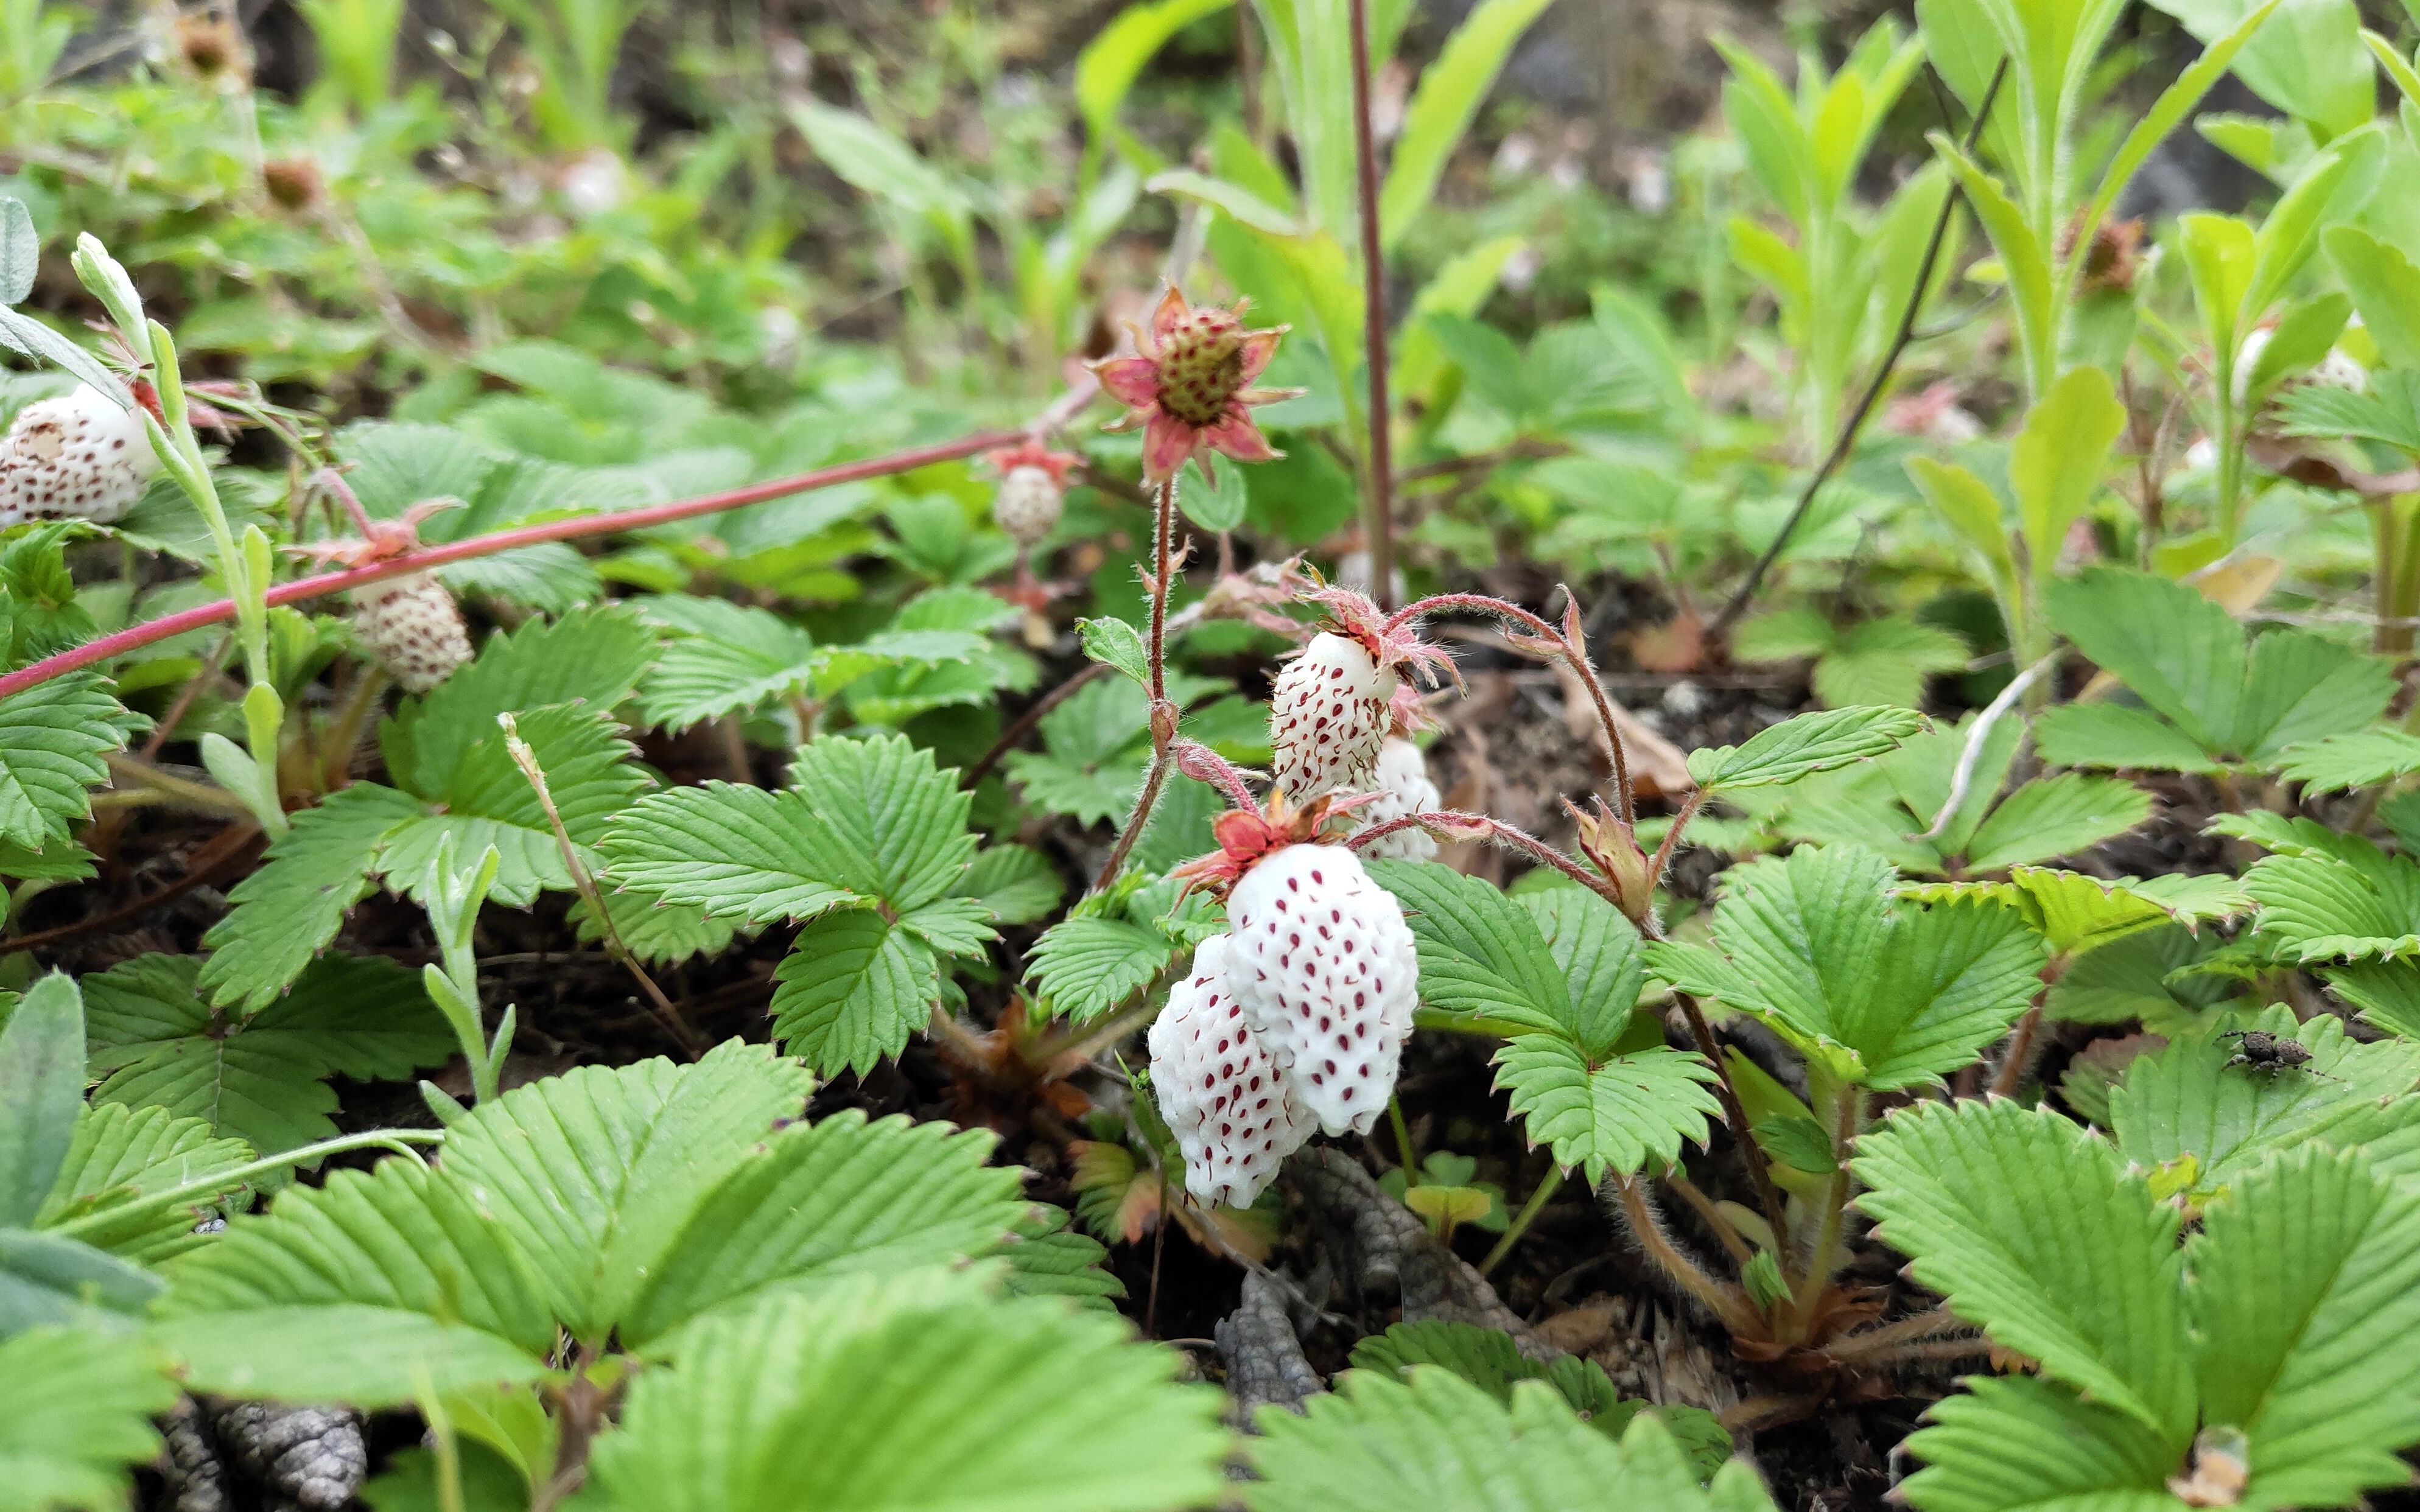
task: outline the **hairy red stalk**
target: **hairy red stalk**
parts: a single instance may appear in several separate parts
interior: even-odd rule
[[[1380,182],[1372,110],[1372,67],[1367,0],[1350,0],[1349,24],[1358,212],[1365,301],[1365,364],[1368,370],[1369,449],[1367,514],[1373,596],[1383,609],[1393,603],[1392,469],[1388,380],[1388,321],[1380,204]]]
[[[954,440],[746,486],[645,508],[577,517],[511,529],[417,550],[368,565],[302,579],[271,587],[265,598],[268,606],[293,604],[401,576],[536,544],[622,532],[721,512],[837,485],[896,474],[1016,443],[1027,434],[1020,430],[986,430]],[[203,626],[234,621],[237,608],[232,600],[219,600],[102,637],[0,677],[0,699],[65,674]]]

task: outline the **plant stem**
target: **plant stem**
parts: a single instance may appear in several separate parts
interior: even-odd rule
[[[1833,1270],[1838,1262],[1853,1180],[1849,1165],[1850,1149],[1863,1120],[1866,1093],[1863,1088],[1845,1084],[1838,1088],[1832,1149],[1838,1165],[1826,1193],[1825,1205],[1805,1274],[1792,1299],[1792,1309],[1802,1322],[1810,1318]]]
[[[293,604],[462,561],[473,560],[531,545],[630,532],[746,506],[845,483],[892,475],[1016,443],[1026,432],[994,430],[738,488],[635,510],[592,514],[506,530],[413,551],[382,562],[274,585],[265,596],[268,607]],[[234,600],[219,600],[101,637],[0,677],[0,698],[205,625],[227,623],[237,618]]]
[[[1390,1096],[1388,1107],[1388,1115],[1391,1130],[1397,1143],[1400,1165],[1408,1183],[1416,1175],[1419,1168],[1417,1154],[1401,1104],[1400,1096]]]
[[[45,1232],[69,1238],[132,1217],[165,1211],[180,1205],[231,1190],[252,1177],[364,1148],[386,1148],[409,1155],[412,1144],[441,1144],[445,1137],[442,1131],[405,1129],[369,1131],[334,1137],[245,1164],[126,1202],[110,1205],[46,1228]]]
[[[1148,643],[1148,687],[1154,756],[1138,798],[1094,884],[1095,892],[1104,889],[1115,879],[1150,820],[1170,768],[1177,713],[1167,699],[1165,669],[1168,619],[1167,603],[1175,563],[1173,536],[1179,489],[1174,474],[1161,482],[1156,501]]]
[[[1690,994],[1676,992],[1673,998],[1681,1006],[1697,1049],[1717,1072],[1717,1094],[1774,1237],[1776,1260],[1788,1273],[1790,1248],[1786,1209],[1773,1181],[1763,1150],[1755,1138],[1745,1109],[1727,1062],[1699,1005]]]
[[[164,800],[201,812],[253,822],[257,820],[251,808],[240,796],[213,784],[179,778],[130,756],[114,754],[104,758],[113,779],[155,792]]]
[[[1763,578],[1770,572],[1809,510],[1819,490],[1844,463],[1857,437],[1894,374],[1897,363],[1911,341],[1962,193],[1953,181],[1946,193],[1892,340],[1858,402],[1837,432],[1831,448],[1807,481],[1775,538],[1705,633],[1709,641],[1722,639],[1752,602]],[[2009,69],[2003,57],[1975,112],[1961,147],[1970,154],[1974,151]]]
[[[1478,1269],[1481,1277],[1489,1274],[1508,1255],[1548,1201],[1565,1181],[1567,1172],[1559,1165],[1554,1165],[1539,1181],[1524,1206],[1514,1217],[1498,1242],[1480,1263]]]
[[[1673,1244],[1650,1203],[1643,1182],[1637,1177],[1615,1175],[1610,1180],[1629,1226],[1651,1261],[1735,1334],[1750,1332],[1757,1322],[1744,1294],[1715,1280]]]
[[[1752,1260],[1755,1251],[1734,1223],[1723,1214],[1715,1203],[1676,1166],[1663,1177],[1664,1181],[1689,1205],[1708,1226],[1735,1262],[1744,1268]]]
[[[1384,609],[1393,607],[1393,579],[1391,421],[1388,389],[1388,319],[1380,204],[1380,177],[1373,122],[1368,0],[1349,0],[1349,22],[1357,181],[1364,295],[1364,342],[1368,389],[1368,444],[1366,518],[1373,598]]]
[[[1705,789],[1694,788],[1684,801],[1682,809],[1673,818],[1665,836],[1651,858],[1647,870],[1647,886],[1651,890],[1660,882],[1677,847],[1682,833],[1701,809],[1706,799]]]
[[[1432,823],[1465,832],[1465,838],[1483,837],[1560,872],[1620,907],[1620,900],[1611,882],[1544,841],[1511,825],[1485,815],[1451,810],[1433,810],[1401,817],[1358,831],[1346,841],[1347,846],[1357,851],[1383,837]]]

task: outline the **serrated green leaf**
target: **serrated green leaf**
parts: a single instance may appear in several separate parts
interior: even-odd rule
[[[1970,657],[1963,639],[1943,628],[1904,618],[1889,617],[1862,623],[1843,633],[1830,652],[1819,657],[1812,674],[1813,688],[1826,708],[1882,705],[1919,707],[1930,676],[1963,669]]]
[[[0,1227],[30,1227],[54,1189],[75,1135],[86,1073],[85,1008],[75,980],[54,970],[36,980],[17,1001],[0,1032],[0,1104],[9,1111],[0,1125]]]
[[[905,914],[955,892],[978,844],[967,826],[973,796],[955,780],[955,772],[938,769],[931,750],[919,748],[900,734],[860,740],[822,739],[801,748],[791,772],[791,785],[830,831],[847,859],[831,880]]]
[[[989,921],[1000,926],[1033,923],[1056,911],[1065,888],[1049,859],[1032,847],[1013,843],[988,845],[978,853],[959,883],[968,897],[982,906]]]
[[[2110,1095],[2110,1125],[2121,1154],[2139,1169],[2155,1170],[2193,1158],[2195,1193],[2215,1192],[2239,1180],[2271,1155],[2316,1142],[2342,1149],[2357,1148],[2395,1129],[2420,1122],[2420,1100],[2406,1096],[2420,1081],[2420,1047],[2395,1039],[2366,1045],[2349,1040],[2339,1020],[2323,1015],[2300,1026],[2281,1005],[2243,1024],[2301,1043],[2312,1052],[2308,1066],[2270,1071],[2232,1064],[2239,1043],[2212,1033],[2173,1040],[2164,1050],[2137,1057]]]
[[[622,1337],[633,1347],[646,1347],[710,1312],[750,1306],[769,1293],[824,1287],[844,1276],[890,1277],[994,1253],[1028,1216],[1017,1168],[987,1165],[995,1144],[990,1134],[892,1118],[870,1121],[854,1110],[810,1124],[793,1123],[763,1142],[718,1181],[651,1270],[644,1289],[621,1325]]]
[[[1085,656],[1125,674],[1139,687],[1149,686],[1148,650],[1140,631],[1123,620],[1107,617],[1079,619],[1077,625]]]
[[[1578,1419],[1555,1387],[1544,1381],[1516,1382],[1508,1404],[1439,1365],[1415,1365],[1403,1374],[1356,1369],[1340,1378],[1336,1392],[1311,1396],[1301,1415],[1273,1406],[1261,1412],[1249,1450],[1259,1479],[1247,1489],[1253,1512],[1380,1512],[1414,1504],[1489,1508],[1493,1512],[1557,1512],[1595,1504],[1652,1507],[1663,1512],[1753,1512],[1773,1504],[1745,1464],[1726,1464],[1707,1489],[1666,1427],[1650,1413],[1638,1413],[1617,1443]]]
[[[1575,1037],[1579,1027],[1563,971],[1528,913],[1492,885],[1434,862],[1381,861],[1370,864],[1371,875],[1402,903],[1419,952],[1419,999],[1432,1009],[1494,1018],[1562,1036]]]
[[[318,805],[292,815],[290,830],[271,845],[260,867],[228,892],[234,909],[206,933],[203,943],[212,950],[197,982],[211,1001],[227,1008],[254,1012],[272,1002],[334,939],[353,904],[368,890],[380,846],[390,831],[424,810],[408,794],[364,781],[333,793]]]
[[[2166,1482],[2180,1468],[2166,1443],[2140,1421],[2113,1407],[2085,1401],[2062,1385],[2026,1376],[1968,1378],[1967,1391],[1936,1403],[1906,1445],[1926,1462],[1902,1484],[1908,1502],[1924,1512],[2173,1512],[2182,1504],[2167,1492]]]
[[[1925,900],[1992,899],[2014,906],[2057,955],[2072,955],[2098,948],[2170,921],[2190,928],[2250,912],[2254,901],[2233,878],[2223,874],[2173,873],[2144,880],[2125,877],[2107,879],[2055,869],[2017,865],[2005,881],[1928,883],[1902,888],[1903,895]]]
[[[81,671],[59,676],[0,700],[0,840],[39,850],[53,838],[61,838],[90,814],[89,790],[109,779],[104,755],[123,748],[128,734],[121,706],[106,690],[106,682],[94,672]]]
[[[2153,807],[2149,794],[2119,779],[2064,773],[2024,783],[2007,795],[1977,829],[1967,846],[1967,867],[1981,872],[2079,854],[2149,822]]]
[[[2147,709],[2127,705],[2096,702],[2066,704],[2043,711],[2033,730],[2037,748],[2046,764],[2064,767],[2203,772],[2221,771],[2227,764],[2212,756],[2189,734]]]
[[[694,904],[667,903],[659,896],[633,890],[607,890],[603,895],[606,913],[625,947],[644,964],[671,966],[699,956],[715,957],[729,948],[738,933],[737,927],[729,918],[711,917]],[[574,904],[569,916],[582,943],[597,943],[605,933],[584,900]],[[610,889],[613,878],[601,879]]]
[[[411,1158],[397,1156],[366,1172],[338,1169],[319,1187],[290,1186],[261,1214],[238,1216],[219,1241],[174,1261],[156,1335],[196,1387],[230,1394],[381,1405],[412,1401],[421,1392],[533,1378],[541,1373],[557,1335],[538,1282],[500,1221],[459,1186]]]
[[[444,1158],[447,1174],[471,1183],[529,1259],[554,1315],[582,1339],[597,1344],[624,1318],[683,1226],[721,1176],[737,1165],[781,1119],[798,1117],[814,1084],[804,1070],[758,1047],[731,1040],[690,1066],[656,1059],[613,1069],[585,1067],[507,1092],[449,1128]]]
[[[2341,1506],[2410,1477],[2397,1452],[2420,1439],[2420,1358],[2407,1344],[2420,1327],[2420,1197],[2373,1173],[2358,1153],[2308,1147],[2246,1172],[2231,1193],[2212,1201],[2186,1252],[2195,1338],[2195,1366],[2207,1420],[2243,1429],[2253,1475],[2244,1503],[2259,1506]]]
[[[1652,1158],[1668,1164],[1676,1160],[1683,1139],[1705,1144],[1708,1117],[1719,1114],[1719,1103],[1708,1088],[1717,1076],[1699,1056],[1660,1046],[1591,1063],[1575,1043],[1550,1033],[1516,1035],[1496,1054],[1497,1088],[1511,1093],[1511,1110],[1523,1120],[1529,1144],[1548,1144],[1559,1167],[1584,1169],[1593,1186],[1611,1173],[1633,1175]]]
[[[617,1430],[597,1442],[585,1503],[620,1512],[783,1512],[814,1506],[874,1512],[1015,1512],[1046,1505],[1063,1512],[1144,1512],[1213,1502],[1223,1493],[1228,1438],[1217,1422],[1219,1396],[1209,1388],[1176,1384],[1173,1352],[1132,1341],[1122,1320],[1046,1299],[989,1300],[962,1283],[950,1287],[854,1287],[829,1296],[785,1296],[691,1331],[672,1369],[649,1371],[633,1385]],[[799,1443],[825,1443],[827,1453],[799,1454]]]
[[[2175,1463],[2196,1426],[2180,1286],[2184,1260],[2176,1246],[2180,1214],[2156,1201],[2143,1178],[2127,1173],[2114,1146],[2055,1114],[1994,1100],[1904,1108],[1859,1139],[1852,1168],[1869,1189],[1858,1204],[1878,1220],[1877,1236],[1912,1257],[1911,1273],[1997,1343],[2039,1362],[2044,1374],[2134,1417],[2155,1433]]]
[[[1814,774],[1882,755],[1925,728],[1925,717],[1910,709],[1854,706],[1802,715],[1763,731],[1741,746],[1697,750],[1688,757],[1689,775],[1701,787],[1711,792],[1786,784]]]
[[[84,1109],[57,1179],[32,1226],[39,1229],[85,1219],[144,1196],[183,1186],[243,1165],[255,1157],[252,1149],[240,1140],[216,1137],[204,1120],[176,1117],[162,1107],[132,1109],[119,1103],[101,1103]],[[183,1208],[144,1214],[85,1229],[78,1236],[102,1251],[144,1264],[153,1264],[203,1242],[193,1231],[213,1194],[204,1193]]]
[[[174,1405],[178,1393],[147,1346],[132,1338],[78,1330],[42,1329],[0,1341],[0,1512],[111,1512],[131,1504],[130,1468],[150,1461],[161,1443],[149,1419]]]
[[[1636,926],[1600,895],[1574,886],[1524,893],[1518,900],[1537,926],[1563,976],[1573,1008],[1577,1043],[1590,1055],[1602,1055],[1621,1040],[1629,1026],[1647,975],[1644,944]]]
[[[827,1076],[853,1069],[861,1074],[900,1051],[928,1022],[942,995],[939,969],[932,949],[901,926],[871,909],[850,907],[811,918],[776,971],[772,1000],[773,1033],[791,1051]]]
[[[1109,1251],[1099,1242],[1068,1227],[1068,1214],[1058,1208],[1038,1208],[997,1251],[1008,1268],[1002,1284],[1010,1295],[1071,1297],[1082,1306],[1114,1310],[1114,1300],[1127,1294],[1124,1284],[1105,1268]]]
[[[217,1134],[238,1137],[263,1153],[277,1153],[334,1135],[335,1097],[324,1079],[338,1074],[361,1079],[399,1078],[446,1060],[458,1050],[452,1032],[425,995],[416,973],[389,961],[331,956],[305,967],[289,994],[248,1018],[206,1005],[199,991],[208,968],[197,957],[145,956],[85,979],[91,1070],[102,1079],[93,1098],[202,1119]]]
[[[866,901],[835,879],[853,867],[841,841],[803,795],[719,782],[650,794],[623,813],[599,842],[614,879],[668,902],[699,907],[711,917],[752,924],[811,918],[835,907],[852,906]]]
[[[380,730],[380,739],[392,777],[400,787],[436,800],[456,785],[456,769],[472,747],[495,740],[498,714],[523,715],[548,706],[579,703],[602,716],[628,698],[658,653],[656,635],[636,614],[617,607],[577,609],[552,621],[533,620],[510,634],[491,635],[475,658],[422,699],[408,700]]]
[[[684,602],[678,633],[664,643],[644,679],[640,702],[644,721],[678,733],[703,721],[802,692],[813,679],[817,665],[816,643],[811,635],[767,609],[745,607],[721,600],[699,598]]]
[[[2402,856],[2385,855],[2358,837],[2341,836],[2339,854],[2278,854],[2261,857],[2244,873],[2243,890],[2260,905],[2254,930],[2263,945],[2292,962],[2403,958],[2420,954],[2420,866]]]
[[[1101,1017],[1147,987],[1171,962],[1178,946],[1160,931],[1125,920],[1097,917],[1078,917],[1052,926],[1035,942],[1027,961],[1028,980],[1046,1010],[1081,1024]]]
[[[2277,770],[2288,779],[2304,783],[2306,793],[2314,795],[2385,783],[2420,772],[2420,738],[2396,729],[2375,729],[2334,735],[2287,748],[2280,754]]]
[[[2215,932],[2193,933],[2177,924],[2159,925],[2092,949],[2076,958],[2044,997],[2045,1013],[2054,1019],[2102,1026],[2139,1019],[2156,1033],[2173,1018],[2192,1015],[2226,995],[2234,985],[2218,978],[2175,978],[2174,974],[2203,960],[2222,945]]]
[[[2039,984],[2045,945],[2014,910],[1991,903],[1959,902],[1915,910],[1891,906],[1892,870],[1881,857],[1853,845],[1833,845],[1746,864],[1727,873],[1714,918],[1714,949],[1666,941],[1650,947],[1651,969],[1668,982],[1753,1014],[1846,1079],[1881,1090],[1920,1085],[1969,1062],[2024,1012]]]

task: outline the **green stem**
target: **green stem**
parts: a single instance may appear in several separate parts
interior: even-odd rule
[[[411,1144],[440,1144],[445,1137],[442,1131],[399,1129],[370,1131],[334,1137],[258,1160],[126,1202],[110,1205],[46,1229],[49,1233],[71,1238],[90,1230],[118,1224],[130,1217],[168,1211],[190,1202],[226,1192],[255,1176],[320,1160],[328,1156],[365,1148],[385,1148],[401,1154],[412,1154]]]
[[[1833,1147],[1837,1168],[1825,1196],[1825,1206],[1806,1273],[1792,1300],[1792,1309],[1801,1321],[1809,1318],[1839,1259],[1853,1180],[1849,1165],[1850,1148],[1862,1125],[1866,1092],[1858,1086],[1843,1086],[1838,1090]]]
[[[2231,548],[2236,543],[2241,524],[2242,476],[2242,439],[2238,433],[2240,421],[2232,391],[2232,362],[2213,377],[2216,402],[2217,477],[2217,520],[2221,542]]]
[[[1505,1257],[1566,1179],[1566,1172],[1557,1164],[1541,1179],[1524,1206],[1514,1217],[1498,1242],[1477,1267],[1482,1276],[1489,1274]]]
[[[1419,1169],[1417,1151],[1410,1135],[1406,1120],[1403,1112],[1399,1097],[1390,1096],[1388,1107],[1388,1114],[1391,1129],[1398,1146],[1399,1158],[1407,1181],[1413,1180]]]

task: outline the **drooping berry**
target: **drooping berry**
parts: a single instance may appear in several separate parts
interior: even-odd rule
[[[413,573],[350,590],[353,605],[352,629],[358,641],[403,689],[423,694],[437,687],[473,655],[460,611],[451,593],[429,573]]]
[[[118,520],[134,505],[160,465],[140,413],[89,385],[81,384],[70,393],[30,404],[19,412],[0,445],[0,526],[33,520],[79,518],[105,524]]]
[[[1073,454],[1053,451],[1031,439],[1017,446],[992,451],[984,457],[1002,477],[992,506],[995,522],[1020,547],[1031,548],[1046,539],[1061,518],[1067,474],[1081,459]]]
[[[1249,414],[1250,408],[1292,396],[1301,391],[1260,389],[1252,386],[1268,365],[1287,327],[1247,331],[1242,322],[1248,301],[1229,309],[1190,306],[1172,285],[1156,307],[1147,330],[1135,329],[1136,356],[1107,359],[1093,367],[1105,392],[1130,409],[1110,430],[1144,430],[1143,467],[1146,479],[1157,482],[1173,477],[1188,457],[1199,457],[1205,474],[1211,472],[1213,453],[1222,453],[1239,461],[1267,460],[1278,456]]]
[[[1383,741],[1372,782],[1376,795],[1369,804],[1356,811],[1357,832],[1418,813],[1435,811],[1440,808],[1440,792],[1431,778],[1420,748],[1408,739],[1390,734]],[[1358,849],[1364,857],[1419,860],[1434,859],[1437,847],[1435,840],[1417,827],[1408,827],[1379,837]]]
[[[1291,1079],[1297,1096],[1330,1134],[1369,1131],[1393,1093],[1403,1046],[1411,1030],[1419,970],[1414,938],[1394,898],[1370,879],[1355,854],[1333,844],[1297,842],[1270,852],[1245,871],[1228,897],[1233,945],[1227,964],[1231,991],[1261,1042]]]
[[[1185,1156],[1187,1191],[1203,1203],[1249,1206],[1274,1178],[1283,1159],[1305,1142],[1317,1126],[1248,1025],[1225,980],[1231,938],[1220,934],[1197,947],[1191,974],[1174,988],[1148,1035],[1152,1078],[1162,1114]]]
[[[1443,652],[1419,640],[1410,628],[1389,629],[1374,603],[1348,590],[1331,589],[1314,596],[1330,608],[1332,628],[1318,634],[1275,680],[1271,710],[1272,747],[1277,785],[1296,804],[1330,793],[1368,792],[1376,785],[1376,768],[1402,669],[1410,665],[1430,672],[1451,671],[1451,663]]]

